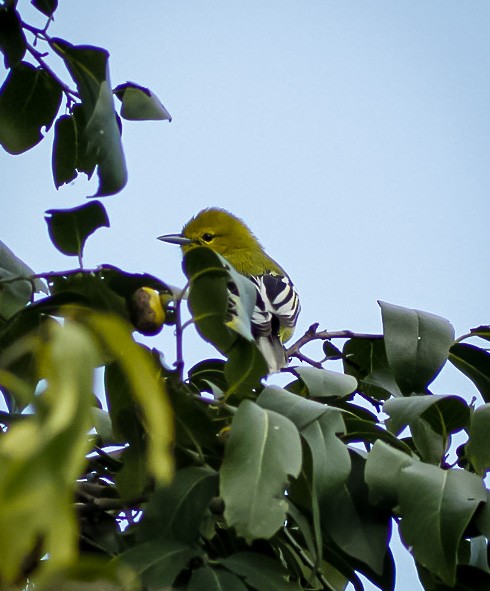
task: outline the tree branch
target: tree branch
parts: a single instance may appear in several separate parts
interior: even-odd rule
[[[308,343],[317,340],[346,339],[354,338],[363,339],[382,339],[383,335],[379,334],[361,333],[356,333],[350,330],[332,331],[318,331],[319,324],[315,323],[309,327],[307,331],[294,343],[286,350],[287,357],[298,357],[301,348]]]
[[[29,52],[32,56],[44,70],[48,72],[51,76],[60,86],[67,97],[69,103],[73,102],[73,98],[80,100],[80,95],[63,82],[50,66],[46,62],[43,58],[44,58],[46,54],[43,54],[30,44],[26,42],[26,47]]]

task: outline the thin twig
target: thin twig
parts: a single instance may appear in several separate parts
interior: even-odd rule
[[[181,305],[187,291],[189,284],[186,284],[178,296],[175,300],[175,324],[176,346],[176,356],[175,367],[180,381],[183,381],[184,364],[183,351],[183,329],[181,313]]]
[[[313,561],[306,553],[304,549],[296,540],[288,530],[284,526],[283,531],[288,541],[296,552],[305,566],[307,567],[315,573],[315,576],[323,586],[324,591],[335,591],[335,587],[331,586],[323,574],[319,571],[318,571],[317,567]]]
[[[351,338],[364,339],[381,339],[384,337],[380,334],[360,333],[356,333],[350,330],[332,331],[317,331],[319,324],[312,324],[309,328],[296,342],[287,349],[286,353],[289,358],[295,356],[304,345],[315,340],[347,339]]]
[[[301,361],[319,369],[323,369],[322,363],[314,360],[310,358],[305,355],[300,351],[297,351],[290,356],[294,357]]]

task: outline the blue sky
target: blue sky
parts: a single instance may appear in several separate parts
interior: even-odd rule
[[[62,1],[49,32],[75,43],[100,45],[110,50],[112,86],[130,80],[152,88],[172,114],[174,122],[124,123],[123,139],[129,170],[129,183],[121,194],[105,199],[112,229],[102,229],[89,240],[86,250],[87,267],[108,261],[129,271],[150,272],[173,284],[182,284],[179,251],[154,239],[160,234],[178,231],[188,218],[206,205],[226,207],[247,221],[272,256],[290,273],[300,293],[303,307],[298,335],[314,322],[330,330],[381,331],[378,299],[439,314],[452,321],[458,335],[479,324],[488,323],[488,285],[490,156],[490,3],[459,0],[378,1],[277,0],[241,2],[218,0],[148,0],[143,3],[115,0],[75,2]],[[77,206],[95,191],[95,184],[82,178],[56,192],[50,170],[51,133],[47,139],[27,154],[15,157],[0,153],[4,205],[2,240],[38,272],[72,267],[77,263],[53,250],[42,215],[46,209]],[[448,367],[433,386],[438,393],[457,393],[469,398],[476,393],[471,384]],[[408,560],[402,559],[396,591],[416,591],[418,587]],[[187,356],[199,358],[202,346],[191,338],[187,344]],[[26,0],[19,1],[20,10],[41,24]],[[172,339],[167,335],[156,337],[154,346],[166,348]]]

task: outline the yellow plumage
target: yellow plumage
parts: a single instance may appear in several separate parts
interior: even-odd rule
[[[292,336],[300,309],[299,299],[293,284],[281,266],[267,254],[256,237],[244,222],[237,217],[223,209],[209,208],[200,212],[187,223],[179,235],[167,235],[159,238],[165,241],[180,244],[184,252],[197,246],[206,246],[225,257],[236,270],[252,280],[257,290],[256,308],[252,317],[252,330],[258,345],[268,362],[270,372],[276,371],[285,366],[287,362],[282,344]]]

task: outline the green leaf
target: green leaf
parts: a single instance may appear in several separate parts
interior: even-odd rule
[[[44,139],[41,130],[44,126],[47,131],[51,126],[61,103],[62,93],[60,85],[49,73],[26,62],[21,62],[11,70],[0,90],[0,143],[9,154],[19,154],[28,150]]]
[[[141,591],[141,586],[135,573],[127,566],[121,562],[108,560],[99,556],[83,555],[75,562],[64,567],[54,570],[48,568],[35,575],[33,582],[37,591],[137,591]]]
[[[401,531],[405,544],[411,548],[416,560],[438,576],[448,585],[454,585],[456,578],[457,554],[459,545],[465,530],[480,503],[486,501],[486,493],[481,478],[462,470],[443,470],[437,467],[421,463],[415,463],[401,470],[399,477],[399,489],[400,511],[402,516]]]
[[[352,376],[328,370],[305,366],[298,366],[290,369],[304,382],[308,390],[309,395],[313,398],[336,397],[343,397],[353,393],[357,387],[357,380]]]
[[[486,502],[480,506],[476,513],[475,518],[475,524],[479,532],[483,535],[488,539],[490,539],[490,491],[488,490],[486,491],[487,497]]]
[[[4,64],[6,69],[14,67],[23,59],[26,51],[26,39],[22,28],[20,16],[13,6],[0,6],[0,50],[4,55]]]
[[[122,498],[129,499],[136,498],[142,494],[146,487],[148,482],[146,434],[139,415],[137,406],[132,393],[131,385],[126,374],[120,364],[113,362],[106,366],[104,372],[104,383],[109,413],[111,420],[114,437],[118,443],[127,445],[122,452],[120,460],[124,463],[122,469],[118,471],[115,478],[118,490]]]
[[[468,405],[462,398],[455,396],[426,395],[392,399],[384,404],[383,409],[390,417],[387,421],[387,428],[396,435],[409,425],[413,440],[423,460],[430,463],[437,464],[441,462],[450,441],[450,435],[464,428],[469,424],[470,412]]]
[[[142,413],[142,419],[146,429],[148,469],[158,482],[168,482],[173,474],[173,456],[172,452],[173,434],[172,411],[168,399],[164,382],[160,377],[158,369],[151,354],[144,348],[132,339],[130,326],[119,318],[97,313],[90,313],[82,312],[78,319],[91,329],[104,349],[121,367],[127,378],[133,397]]]
[[[362,444],[373,443],[380,440],[406,453],[411,453],[410,449],[406,444],[391,433],[374,422],[360,418],[349,412],[344,412],[342,416],[345,424],[345,433],[342,439],[345,443],[357,442]]]
[[[221,469],[221,492],[225,505],[225,518],[228,524],[236,529],[237,533],[248,541],[260,538],[270,538],[284,524],[287,508],[287,502],[284,494],[288,480],[288,476],[297,477],[301,467],[301,443],[297,429],[290,420],[272,411],[265,410],[249,400],[244,400],[240,405],[233,419]]]
[[[345,342],[343,349],[343,364],[345,373],[351,375],[357,379],[359,383],[359,389],[366,395],[378,400],[382,400],[394,396],[402,396],[387,359],[384,339],[380,338],[376,339],[359,339],[353,338]]]
[[[229,295],[227,285],[229,277],[225,266],[214,252],[205,247],[191,249],[184,257],[183,265],[184,271],[190,282],[189,299],[189,307],[199,332],[206,341],[210,342],[221,352],[226,355],[237,338],[237,334],[226,324],[227,320]]]
[[[197,325],[198,330],[205,339],[213,343],[222,353],[227,354],[239,335],[250,341],[254,340],[251,331],[251,318],[255,306],[256,296],[256,291],[251,281],[234,270],[228,261],[207,247],[196,247],[185,254],[183,263],[185,272],[190,282],[189,301],[189,307]],[[239,296],[232,296],[228,288],[231,282],[234,286]],[[233,309],[233,314],[230,313],[230,305]]]
[[[255,341],[251,342],[240,337],[233,345],[228,354],[228,361],[225,366],[225,374],[228,384],[228,389],[225,395],[228,399],[232,396],[239,399],[250,397],[254,395],[260,386],[260,381],[262,377],[268,374],[268,366],[263,355],[255,343]]]
[[[364,479],[365,461],[358,453],[353,451],[351,455],[352,469],[347,483],[337,490],[326,500],[320,505],[322,528],[325,537],[333,541],[342,552],[367,566],[369,570],[373,572],[375,578],[386,578],[392,582],[393,574],[389,565],[391,561],[386,562],[389,555],[388,541],[391,531],[391,515],[383,510],[378,509],[369,503],[368,488]]]
[[[320,502],[334,490],[345,482],[350,472],[351,464],[347,447],[337,436],[345,432],[345,426],[341,411],[313,401],[308,400],[275,386],[268,386],[263,391],[256,401],[261,407],[278,413],[288,418],[294,423],[309,446],[312,459],[313,481]]]
[[[57,8],[58,4],[58,0],[31,0],[31,4],[38,10],[48,17],[52,17]]]
[[[195,387],[200,392],[208,392],[214,395],[217,394],[216,398],[226,390],[228,386],[224,372],[225,361],[217,359],[208,359],[198,363],[188,371],[189,383]]]
[[[94,197],[111,195],[121,191],[127,181],[127,173],[124,155],[121,142],[120,131],[114,105],[109,76],[108,61],[108,52],[103,49],[91,46],[75,46],[61,39],[52,39],[52,48],[62,57],[69,72],[75,82],[82,101],[86,123],[84,131],[86,143],[90,152],[95,152],[98,166],[99,185],[98,190]]]
[[[387,422],[388,429],[397,435],[407,426],[411,426],[415,420],[420,417],[427,421],[436,432],[444,436],[462,429],[468,425],[470,416],[469,407],[463,398],[453,395],[422,395],[403,398],[392,399],[385,402],[383,409],[390,417]]]
[[[31,348],[24,346],[24,343],[28,342],[35,338],[42,338],[48,325],[54,321],[46,315],[38,313],[33,304],[25,308],[15,315],[0,328],[0,351],[2,355],[1,367],[11,374],[6,378],[2,376],[3,386],[3,393],[6,399],[7,406],[10,412],[20,412],[31,402],[39,381],[38,368],[34,353]],[[10,384],[4,383],[5,378],[9,380]]]
[[[166,120],[171,122],[172,117],[156,95],[149,89],[131,82],[127,82],[116,87],[113,92],[122,103],[121,111],[121,115],[124,119],[131,120]]]
[[[161,591],[166,588],[170,588],[176,578],[192,559],[200,556],[200,551],[181,542],[174,540],[155,540],[137,545],[121,554],[118,560],[130,565],[138,574],[147,591]]]
[[[0,240],[0,319],[7,320],[24,307],[31,299],[33,291],[47,293],[47,289],[44,283],[39,279],[29,279],[34,275],[34,271],[25,263],[20,259]]]
[[[484,401],[490,404],[490,354],[486,351],[473,345],[457,343],[451,347],[449,359],[453,365],[463,373],[473,382],[480,392]]]
[[[471,336],[476,336],[488,341],[490,341],[490,325],[481,325],[479,326],[470,330]]]
[[[445,319],[430,313],[405,308],[384,302],[379,302],[382,312],[383,325],[387,357],[398,385],[405,396],[415,392],[420,393],[425,392],[428,386],[435,378],[441,370],[449,355],[449,350],[454,341],[454,330],[451,324]]]
[[[176,471],[174,480],[167,486],[158,488],[151,496],[146,508],[137,537],[142,540],[161,539],[173,539],[190,544],[198,540],[201,524],[212,498],[218,494],[218,476],[216,472],[207,467],[197,467],[193,466]]]
[[[371,502],[376,505],[380,505],[389,508],[395,507],[399,502],[399,476],[401,469],[411,465],[419,460],[416,456],[412,456],[395,448],[380,440],[376,442],[368,455],[365,470],[365,480],[369,490],[369,497]]]
[[[300,587],[298,583],[286,580],[288,573],[284,569],[279,562],[261,554],[250,552],[238,552],[227,558],[220,559],[219,563],[226,567],[230,571],[244,578],[248,585],[258,590],[277,591],[300,591]]]
[[[55,247],[65,255],[82,257],[86,239],[100,227],[109,227],[109,222],[106,211],[101,202],[94,201],[74,208],[61,210],[55,209],[50,209],[45,212],[45,219],[47,224],[50,237]]]
[[[247,591],[247,587],[242,583],[241,579],[226,570],[217,568],[211,568],[207,566],[193,571],[187,590],[188,591]]]
[[[90,444],[87,434],[91,427],[92,390],[94,369],[97,363],[96,345],[86,328],[72,322],[67,322],[62,326],[52,321],[42,338],[33,338],[28,343],[36,359],[39,373],[45,380],[45,390],[34,399],[32,413],[24,420],[10,426],[8,432],[3,434],[0,443],[0,526],[2,533],[0,537],[0,571],[3,581],[16,581],[21,574],[26,557],[42,539],[41,554],[49,554],[51,567],[65,565],[76,557],[78,551],[77,526],[73,497],[75,483],[85,464]]]
[[[225,367],[225,374],[228,384],[227,396],[248,397],[260,384],[260,378],[269,373],[266,362],[258,348],[251,332],[251,319],[256,299],[256,291],[251,281],[235,271],[223,257],[206,247],[198,247],[190,250],[184,257],[184,270],[190,282],[189,299],[189,307],[199,332],[206,341],[210,342],[222,353],[228,357],[228,362]],[[233,284],[233,294],[228,288]]]
[[[490,469],[490,404],[485,404],[476,409],[471,416],[469,435],[469,440],[466,446],[466,455],[478,474],[483,475]]]
[[[58,118],[55,125],[52,159],[52,168],[54,183],[57,188],[74,180],[79,172],[84,172],[90,180],[97,164],[97,150],[89,147],[87,136],[85,132],[86,122],[83,106],[77,103],[72,109],[70,115],[64,115]]]

